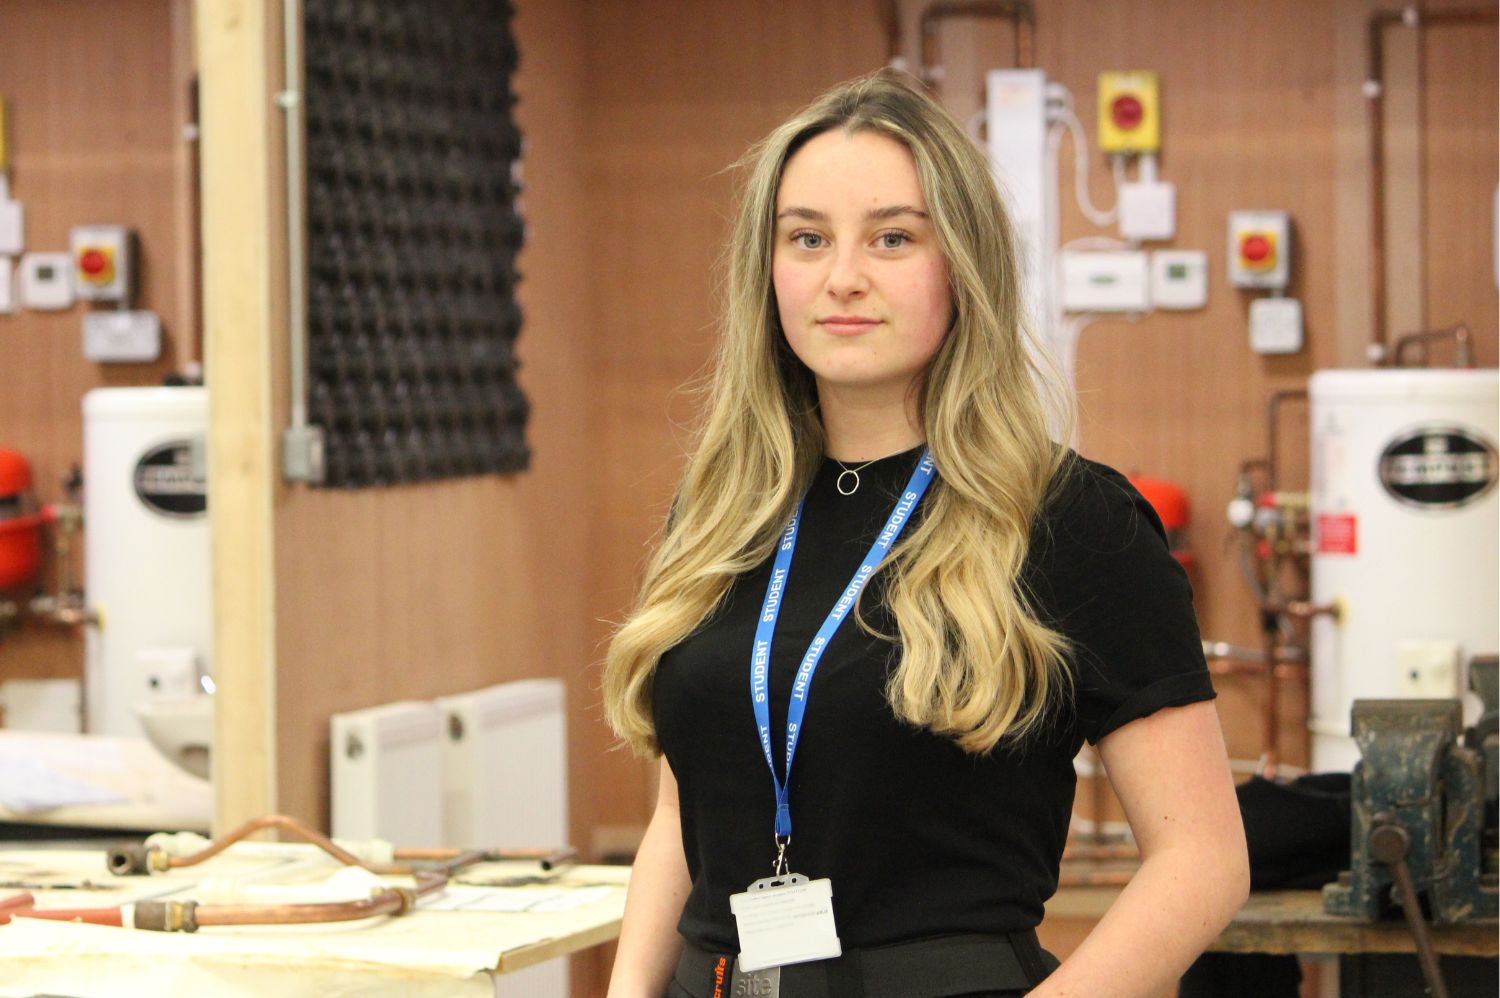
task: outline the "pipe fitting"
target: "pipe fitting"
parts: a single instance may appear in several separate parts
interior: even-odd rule
[[[184,901],[167,900],[163,901],[142,901],[135,904],[133,925],[136,929],[171,932],[178,931],[192,933],[197,931],[196,910],[199,904],[195,901]]]

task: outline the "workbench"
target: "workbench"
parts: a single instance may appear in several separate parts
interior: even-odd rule
[[[1316,890],[1254,892],[1210,948],[1214,952],[1301,954],[1416,953],[1415,943],[1404,921],[1371,922],[1323,913],[1321,892]],[[1456,925],[1430,926],[1435,950],[1444,955],[1493,957],[1500,953],[1500,923],[1495,919],[1482,919]],[[1045,906],[1048,919],[1091,921],[1100,919],[1121,890],[1117,887],[1062,887]]]
[[[312,925],[205,927],[190,935],[17,917],[0,928],[0,996],[64,994],[78,998],[205,994],[220,998],[335,995],[345,998],[468,996],[487,998],[506,993],[502,975],[610,940],[618,936],[629,869],[611,866],[572,866],[544,874],[536,862],[506,861],[465,867],[443,892],[423,900],[411,915]],[[0,884],[0,902],[24,888],[36,897],[38,908],[130,905],[139,900],[192,896],[216,883],[315,884],[341,868],[311,845],[246,842],[200,865],[148,876],[115,877],[106,872],[104,853],[91,850],[0,850]]]

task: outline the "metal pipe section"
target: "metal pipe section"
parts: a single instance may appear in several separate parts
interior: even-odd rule
[[[1377,11],[1371,14],[1368,23],[1367,72],[1363,90],[1367,103],[1370,139],[1371,215],[1371,263],[1372,337],[1368,350],[1369,360],[1378,366],[1387,366],[1390,356],[1387,343],[1384,216],[1385,182],[1383,117],[1383,42],[1386,27],[1398,24],[1417,29],[1430,25],[1500,24],[1500,14],[1495,7],[1427,11],[1415,4],[1396,10]]]
[[[1025,0],[941,0],[928,5],[920,15],[921,62],[920,78],[928,88],[935,91],[939,89],[943,74],[940,58],[940,25],[943,20],[955,18],[994,18],[1011,21],[1014,32],[1014,61],[1017,68],[1031,68],[1033,61],[1035,15],[1031,4]]]
[[[1455,344],[1454,367],[1473,368],[1475,364],[1472,334],[1466,324],[1460,324],[1442,329],[1408,333],[1397,339],[1392,355],[1393,365],[1397,367],[1416,366],[1428,366],[1430,343],[1451,338]],[[1421,364],[1415,365],[1406,363],[1406,353],[1413,347],[1420,348]]]
[[[1267,408],[1267,425],[1268,455],[1265,465],[1268,483],[1267,491],[1274,492],[1278,490],[1277,462],[1278,444],[1278,418],[1280,407],[1284,402],[1295,400],[1307,401],[1309,397],[1306,389],[1277,390],[1268,395]]]
[[[282,436],[282,474],[287,480],[316,483],[323,481],[324,465],[321,429],[308,425],[308,377],[309,357],[307,339],[305,220],[304,94],[301,61],[301,0],[283,0],[283,87],[274,97],[283,114],[285,130],[287,305],[289,388],[289,423]]]

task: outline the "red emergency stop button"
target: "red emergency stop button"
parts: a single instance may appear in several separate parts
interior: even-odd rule
[[[107,250],[95,247],[83,249],[78,258],[78,268],[85,280],[95,284],[106,284],[113,280],[113,262]]]
[[[1132,130],[1140,125],[1144,116],[1144,110],[1141,101],[1133,95],[1125,94],[1115,98],[1111,104],[1111,116],[1114,126],[1122,130]]]
[[[1247,233],[1240,238],[1240,255],[1243,265],[1251,269],[1260,270],[1269,269],[1275,266],[1275,245],[1273,237],[1265,233]]]

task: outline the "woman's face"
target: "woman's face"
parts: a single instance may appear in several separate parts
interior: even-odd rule
[[[808,140],[786,163],[777,197],[772,279],[782,328],[793,353],[813,372],[825,403],[831,393],[866,402],[903,401],[940,346],[950,322],[953,309],[946,264],[929,218],[911,153],[903,143],[881,134],[833,129]]]

